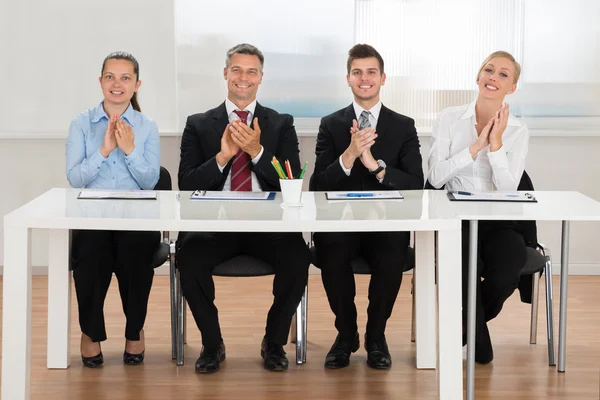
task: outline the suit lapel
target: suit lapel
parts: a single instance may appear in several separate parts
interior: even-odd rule
[[[254,129],[254,118],[258,118],[258,122],[261,130],[261,133],[267,131],[268,123],[269,125],[269,120],[268,115],[265,108],[257,102],[254,115],[250,125],[251,128]]]
[[[377,123],[376,130],[377,136],[376,143],[381,140],[388,129],[392,124],[392,120],[391,115],[389,111],[386,107],[382,105]]]
[[[257,102],[253,119],[250,124],[250,128],[254,129],[254,118],[258,118],[258,123],[260,127],[261,133],[260,142],[263,147],[271,149],[271,147],[269,144],[271,140],[269,126],[269,117],[266,109],[261,105]]]
[[[347,107],[344,111],[343,120],[345,125],[348,125],[348,133],[352,126],[354,118],[355,119],[357,119],[354,109],[353,105],[351,103],[351,105]]]
[[[221,138],[226,127],[229,121],[224,101],[220,106],[216,108],[213,117],[213,127]]]
[[[347,107],[344,111],[342,118],[345,129],[344,134],[344,138],[347,138],[349,144],[351,140],[351,136],[350,129],[351,128],[353,124],[353,120],[357,119],[354,109],[353,105],[351,103],[351,105]]]

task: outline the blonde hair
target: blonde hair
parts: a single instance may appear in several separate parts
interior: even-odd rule
[[[483,62],[481,66],[478,71],[476,80],[478,81],[481,72],[484,68],[492,59],[497,58],[505,58],[513,62],[514,68],[514,75],[513,82],[515,85],[518,81],[521,73],[521,66],[515,59],[511,54],[505,51],[496,51],[489,55]]]

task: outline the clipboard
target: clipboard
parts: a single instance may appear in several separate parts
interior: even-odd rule
[[[346,191],[330,192],[326,192],[326,196],[327,200],[372,200],[395,199],[402,199],[404,198],[399,191],[390,190],[388,191],[372,191],[366,192],[356,191],[344,192]]]
[[[457,192],[447,192],[447,195],[450,201],[480,202],[499,202],[522,203],[537,203],[537,199],[532,194],[524,192],[505,193],[501,192],[471,193],[469,192],[455,191]]]
[[[263,192],[223,191],[215,191],[197,190],[192,193],[189,200],[228,200],[251,201],[275,200],[276,192]]]
[[[94,200],[100,200],[104,199],[109,200],[157,200],[157,193],[153,191],[110,191],[88,190],[82,190],[77,197],[77,199]]]

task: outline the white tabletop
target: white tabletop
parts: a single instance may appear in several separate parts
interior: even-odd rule
[[[570,191],[528,191],[537,199],[536,203],[485,202],[463,201],[450,201],[445,191],[437,190],[429,194],[430,204],[446,204],[457,217],[464,220],[506,220],[508,216],[511,220],[582,221],[595,221],[600,220],[600,203],[578,192]]]
[[[282,208],[280,193],[272,200],[190,200],[190,192],[180,192],[170,191],[158,192],[158,200],[87,200],[77,199],[80,189],[56,189],[51,190],[4,217],[5,226],[23,226],[31,228],[70,229],[114,229],[117,225],[121,230],[232,231],[244,232],[261,231],[285,232],[334,231],[364,231],[435,230],[456,229],[458,223],[447,201],[437,204],[429,199],[433,191],[403,191],[404,200],[376,200],[366,199],[344,200],[327,200],[324,193],[304,192],[302,198],[303,207]]]

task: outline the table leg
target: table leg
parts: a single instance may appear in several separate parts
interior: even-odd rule
[[[2,399],[19,400],[28,400],[30,396],[31,317],[32,294],[31,281],[31,229],[24,227],[10,227],[4,226],[4,268],[3,273],[2,360],[2,380],[1,395]]]
[[[477,274],[478,220],[469,221],[470,226],[469,245],[469,260],[468,283],[467,336],[467,400],[474,400],[474,394],[475,345],[476,311]]]
[[[462,282],[461,273],[461,234],[459,229],[455,231],[439,231],[438,236],[438,257],[437,280],[438,315],[438,383],[440,399],[445,400],[455,400],[463,398],[463,379],[461,338],[462,334],[461,321],[462,298],[461,291]]]
[[[71,321],[70,317],[71,305],[71,273],[69,269],[69,230],[62,229],[49,230],[49,256],[48,279],[48,321],[47,352],[47,368],[64,369],[70,366],[70,335]]]
[[[558,368],[558,372],[565,372],[566,362],[566,342],[567,308],[568,286],[568,269],[569,247],[570,223],[569,221],[562,221],[561,254],[561,267],[560,290],[559,328]]]
[[[416,369],[432,369],[436,368],[436,330],[436,310],[435,263],[434,232],[430,231],[420,231],[415,233],[415,267],[414,272],[415,286],[416,354]]]

